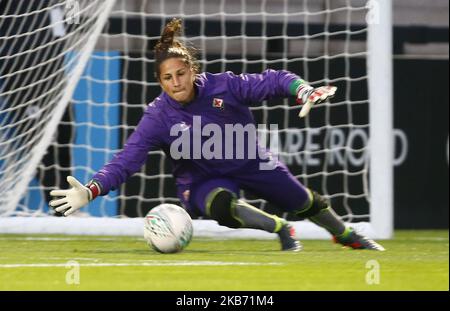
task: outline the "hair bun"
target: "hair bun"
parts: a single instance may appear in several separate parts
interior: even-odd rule
[[[169,58],[180,58],[194,70],[198,74],[199,68],[195,55],[196,51],[195,48],[188,47],[188,46],[178,39],[176,37],[181,35],[182,29],[182,19],[174,18],[165,26],[160,38],[156,45],[154,49],[155,55],[155,76],[159,78],[160,72],[160,64],[164,61]]]
[[[180,19],[174,18],[166,25],[160,39],[161,46],[162,45],[166,47],[166,49],[170,47],[174,44],[174,40],[176,36],[180,36],[181,35],[182,23]]]

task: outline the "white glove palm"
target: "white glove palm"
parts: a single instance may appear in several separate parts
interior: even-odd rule
[[[92,199],[92,191],[87,187],[83,185],[75,178],[69,175],[67,178],[68,183],[73,187],[66,190],[54,190],[50,192],[50,196],[56,197],[55,200],[50,201],[50,206],[54,207],[56,212],[64,212],[64,216],[70,215],[82,207],[88,204]]]
[[[338,87],[332,86],[323,86],[318,88],[314,88],[308,85],[300,85],[297,95],[297,102],[300,104],[304,104],[299,114],[300,119],[301,118],[307,115],[312,107],[316,104],[321,103],[333,97]]]

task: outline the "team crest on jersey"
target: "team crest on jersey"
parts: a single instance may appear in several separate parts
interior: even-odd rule
[[[224,109],[224,103],[223,99],[215,98],[214,97],[212,106],[216,108],[223,109]]]

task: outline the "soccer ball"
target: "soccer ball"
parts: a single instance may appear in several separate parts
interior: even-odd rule
[[[187,212],[182,207],[172,204],[160,204],[148,212],[144,220],[144,237],[148,245],[158,252],[165,253],[174,253],[182,251],[191,241],[193,233],[193,227],[192,220]]]

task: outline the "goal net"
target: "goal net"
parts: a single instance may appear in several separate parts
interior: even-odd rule
[[[286,69],[298,74],[314,86],[333,85],[338,87],[337,96],[331,102],[314,107],[309,116],[303,119],[298,118],[299,107],[292,98],[264,102],[259,106],[252,107],[256,124],[278,125],[278,156],[302,183],[327,197],[341,218],[373,236],[389,237],[391,228],[380,233],[373,225],[373,219],[390,222],[389,209],[375,210],[371,188],[373,150],[369,149],[372,130],[370,84],[368,36],[372,1],[358,0],[219,0],[215,1],[199,0],[90,0],[66,1],[58,0],[13,2],[2,0],[0,4],[0,37],[2,41],[0,55],[0,214],[4,232],[48,231],[49,223],[58,232],[105,234],[138,234],[141,228],[135,224],[153,207],[161,203],[179,203],[168,159],[162,151],[149,152],[147,163],[125,184],[105,197],[99,197],[74,217],[64,218],[54,217],[48,206],[49,191],[56,188],[67,188],[66,177],[71,175],[86,183],[122,146],[137,124],[147,104],[162,92],[154,76],[154,59],[152,51],[165,24],[174,17],[182,18],[184,25],[184,38],[198,48],[201,71],[215,72],[227,71],[253,73],[269,69]],[[283,213],[275,206],[243,191],[243,196],[251,203],[264,210],[284,216],[293,221],[299,220]],[[306,221],[296,223],[302,237],[328,237],[325,231]],[[196,234],[227,234],[226,230],[207,220],[197,220]],[[23,229],[32,225],[38,227],[41,222],[40,229]]]

